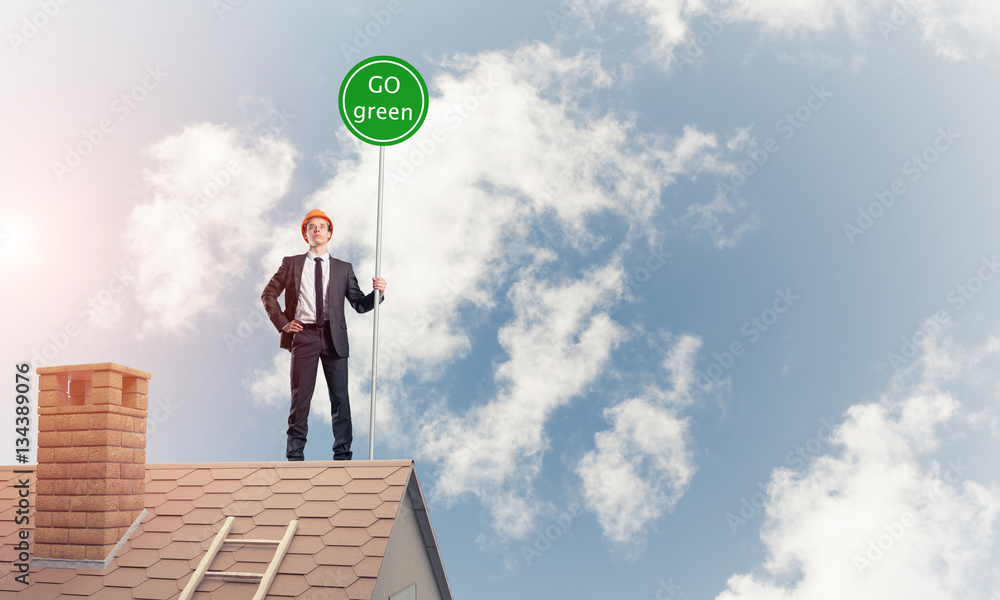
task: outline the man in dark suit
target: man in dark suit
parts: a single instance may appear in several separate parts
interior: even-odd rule
[[[353,439],[347,380],[347,365],[349,350],[344,305],[344,299],[360,314],[374,309],[375,291],[366,295],[360,289],[351,264],[331,257],[327,247],[332,237],[332,222],[323,211],[315,210],[308,213],[302,224],[301,233],[311,249],[306,254],[286,257],[261,294],[264,307],[271,321],[281,334],[280,346],[291,351],[291,401],[287,433],[286,458],[291,461],[303,460],[308,428],[308,416],[317,374],[318,362],[322,362],[330,397],[334,441],[333,452],[335,461],[352,459],[351,444]],[[373,278],[373,287],[380,292],[386,291],[385,278]],[[285,295],[285,310],[281,309],[277,299],[283,291]]]

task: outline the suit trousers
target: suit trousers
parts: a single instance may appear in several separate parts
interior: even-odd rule
[[[321,361],[330,396],[333,434],[333,459],[338,460],[351,460],[352,426],[348,390],[348,359],[337,355],[328,326],[320,329],[304,330],[294,334],[291,351],[291,403],[288,421],[286,455],[287,460],[304,460],[304,451],[308,430],[308,418],[319,365]]]

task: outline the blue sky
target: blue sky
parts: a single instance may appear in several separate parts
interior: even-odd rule
[[[984,0],[578,1],[484,3],[383,1],[340,4],[219,1],[212,3],[4,3],[0,80],[4,138],[0,145],[0,265],[6,278],[4,364],[30,360],[34,366],[112,361],[151,372],[148,462],[259,461],[283,459],[289,358],[260,308],[259,292],[285,256],[306,251],[297,229],[308,209],[323,209],[334,219],[333,255],[352,262],[364,287],[373,272],[378,151],[349,136],[335,107],[340,83],[355,62],[378,54],[398,55],[422,72],[432,96],[428,118],[417,136],[388,150],[382,270],[390,285],[381,313],[377,458],[415,458],[453,592],[463,598],[519,597],[785,599],[840,597],[992,598],[1000,596],[998,421],[998,216],[995,199],[1000,9]],[[356,457],[366,456],[371,316],[349,316]],[[316,401],[306,459],[329,460],[329,408]],[[1,418],[0,447],[13,448],[13,411]]]

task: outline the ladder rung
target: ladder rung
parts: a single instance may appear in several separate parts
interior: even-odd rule
[[[230,544],[237,544],[260,545],[275,545],[279,544],[281,540],[250,539],[245,539],[227,538],[223,543]]]
[[[204,575],[207,577],[211,576],[216,577],[229,577],[243,579],[250,579],[259,580],[263,577],[263,573],[235,572],[209,571]]]

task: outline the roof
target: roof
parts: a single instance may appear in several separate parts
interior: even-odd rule
[[[228,516],[236,517],[229,538],[281,540],[291,519],[299,523],[267,597],[356,599],[371,598],[404,494],[409,493],[438,583],[447,591],[447,584],[411,459],[390,461],[146,464],[145,491],[145,517],[104,570],[31,567],[28,588],[13,579],[18,573],[13,563],[20,525],[15,524],[17,499],[15,467],[0,467],[0,506],[10,507],[0,512],[0,538],[3,544],[0,591],[30,592],[32,600],[99,598],[103,600],[178,598]],[[275,552],[273,546],[225,544],[211,565],[211,570],[263,573]],[[252,597],[256,584],[207,577],[198,587],[194,599],[244,599]]]

